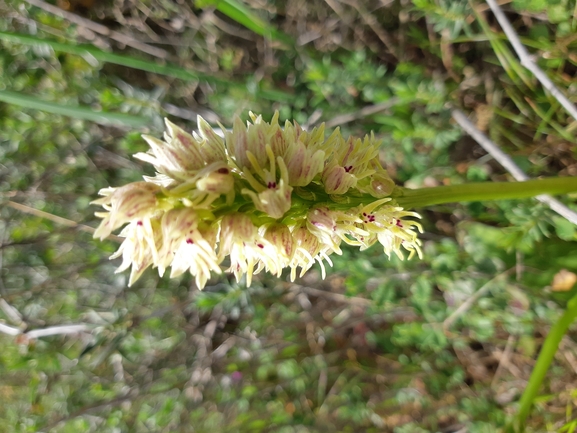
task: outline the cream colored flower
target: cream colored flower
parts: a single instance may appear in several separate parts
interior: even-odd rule
[[[100,225],[94,233],[94,237],[102,240],[110,235],[112,231],[128,222],[142,219],[142,218],[151,216],[158,211],[157,206],[158,202],[157,195],[160,191],[160,187],[151,183],[143,182],[134,182],[119,188],[111,188],[101,189],[99,194],[105,197],[92,201],[92,204],[100,204],[109,212],[98,212],[94,214],[103,219]]]
[[[166,191],[173,197],[182,198],[187,206],[202,207],[206,208],[222,194],[227,195],[227,202],[231,203],[234,198],[234,179],[228,164],[224,142],[210,127],[206,121],[198,116],[199,133],[189,134],[166,119],[167,131],[162,141],[150,136],[142,135],[151,147],[147,153],[137,153],[134,157],[153,164],[158,174],[154,177],[144,177],[145,181],[170,189]]]
[[[226,161],[224,145],[222,140],[208,125],[200,116],[198,122],[200,129],[200,134],[189,134],[176,125],[166,119],[167,131],[164,135],[165,142],[154,137],[146,135],[142,135],[151,147],[147,153],[138,153],[133,155],[138,159],[152,164],[160,174],[164,175],[176,182],[189,180],[191,176],[206,166],[219,161]],[[167,177],[161,177],[166,181]]]
[[[373,161],[378,161],[378,151],[379,143],[376,142],[373,134],[362,139],[351,137],[346,141],[340,136],[335,138],[336,144],[332,157],[327,163],[323,172],[322,177],[326,192],[330,194],[344,194],[351,188],[356,186],[358,181],[375,173]]]
[[[215,252],[216,246],[216,230],[201,226],[205,225],[200,221],[199,216],[194,210],[187,208],[171,210],[164,214],[161,222],[162,238],[162,244],[156,264],[159,269],[159,275],[163,275],[166,268],[171,265],[171,278],[176,277],[188,271],[195,277],[197,286],[203,288],[210,277],[212,271],[218,273],[222,272]]]
[[[295,241],[289,227],[283,224],[275,223],[268,226],[264,226],[259,229],[261,236],[272,245],[275,251],[279,262],[279,268],[277,274],[280,277],[282,269],[289,266],[295,251]]]
[[[119,236],[125,238],[120,247],[109,259],[113,259],[122,256],[122,263],[116,271],[118,273],[132,267],[128,285],[131,286],[142,274],[149,266],[153,265],[157,262],[158,256],[157,244],[160,242],[161,236],[158,219],[141,218],[133,221],[123,229]]]
[[[219,255],[220,260],[227,256],[230,256],[230,266],[227,272],[232,272],[235,276],[236,280],[240,281],[241,276],[246,275],[247,285],[251,284],[253,274],[257,273],[264,269],[274,274],[280,274],[282,267],[279,260],[278,252],[272,244],[258,234],[257,228],[252,222],[248,216],[240,213],[232,213],[223,217],[221,224]]]
[[[243,168],[243,175],[249,184],[255,191],[247,188],[242,189],[241,193],[249,196],[257,209],[276,219],[280,218],[291,208],[291,194],[293,189],[288,183],[288,173],[287,168],[283,160],[280,156],[275,159],[271,146],[268,143],[265,147],[265,151],[268,158],[268,169],[263,168],[256,157],[249,151],[247,151],[247,158],[251,165],[251,169]],[[259,176],[262,182],[260,182],[253,176],[252,172]],[[278,165],[279,176],[277,179],[277,163]]]
[[[312,208],[307,215],[307,227],[309,231],[319,239],[320,243],[331,248],[328,250],[341,256],[342,252],[339,246],[342,240],[349,245],[360,246],[364,245],[356,238],[369,236],[370,233],[358,226],[362,221],[356,212],[331,210],[325,206]]]
[[[293,237],[295,246],[295,251],[292,259],[289,265],[291,269],[291,279],[293,282],[296,278],[296,269],[300,267],[301,271],[298,277],[302,277],[317,261],[321,267],[322,278],[326,278],[326,270],[324,266],[323,260],[326,260],[332,267],[332,262],[329,257],[331,252],[331,248],[320,243],[319,239],[305,227],[301,226],[295,228],[293,232]]]
[[[422,233],[422,227],[418,222],[405,219],[407,217],[420,218],[420,215],[415,212],[406,211],[402,209],[404,208],[383,204],[391,200],[386,198],[372,203],[357,210],[362,220],[363,229],[370,233],[371,237],[364,239],[365,248],[371,246],[374,241],[375,236],[384,248],[384,252],[390,258],[391,253],[395,253],[402,261],[404,257],[401,247],[409,252],[409,259],[415,254],[422,259],[422,252],[420,248],[421,243],[414,229],[415,228]]]

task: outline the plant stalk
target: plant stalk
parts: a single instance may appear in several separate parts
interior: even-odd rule
[[[479,201],[528,198],[544,194],[557,195],[577,192],[577,177],[559,177],[531,180],[520,182],[493,182],[473,183],[417,189],[397,188],[393,196],[399,205],[406,209],[419,208],[434,205],[455,202]]]
[[[516,418],[516,430],[523,433],[525,424],[533,403],[536,397],[560,343],[567,330],[577,317],[577,295],[569,300],[567,307],[564,313],[549,331],[525,389],[520,401],[519,411]]]

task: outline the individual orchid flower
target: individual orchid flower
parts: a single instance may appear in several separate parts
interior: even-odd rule
[[[142,218],[153,215],[157,210],[158,199],[157,196],[160,191],[160,187],[151,183],[143,182],[134,182],[118,188],[109,188],[101,189],[99,194],[105,197],[92,201],[92,204],[98,204],[103,206],[109,212],[97,212],[96,217],[104,218],[94,235],[95,238],[103,239],[109,236],[112,231],[128,222],[142,219]]]
[[[114,259],[118,257],[122,257],[122,262],[116,273],[122,272],[132,266],[128,287],[137,281],[146,269],[157,262],[158,256],[157,246],[160,241],[161,234],[158,220],[152,220],[148,218],[143,218],[134,220],[122,230],[119,236],[125,238],[120,247],[109,259]]]
[[[216,245],[216,230],[204,227],[197,212],[190,208],[172,209],[164,214],[161,221],[162,241],[157,262],[161,277],[168,266],[172,267],[170,278],[178,276],[188,271],[196,278],[196,282],[199,287],[204,287],[212,272],[220,273],[221,271],[215,251]]]
[[[261,236],[258,233],[257,227],[253,224],[249,217],[240,213],[232,213],[223,217],[220,225],[221,229],[220,236],[219,258],[222,260],[225,256],[230,256],[230,266],[227,271],[233,273],[239,282],[241,276],[246,275],[247,279],[247,284],[250,285],[252,279],[252,275],[264,269],[276,275],[282,267],[279,262],[278,253],[273,245]]]
[[[346,194],[348,190],[355,187],[358,181],[375,173],[372,162],[378,159],[378,150],[379,144],[376,142],[373,134],[362,139],[351,137],[345,141],[341,136],[337,141],[332,158],[326,164],[322,177],[326,192],[330,194]]]
[[[268,157],[269,169],[262,168],[255,155],[247,151],[247,157],[252,167],[252,170],[245,168],[242,174],[249,184],[256,192],[248,188],[242,188],[241,193],[249,196],[252,200],[256,209],[267,214],[273,218],[277,219],[282,217],[291,207],[291,194],[293,189],[289,184],[288,173],[286,165],[281,157],[277,157],[276,160],[270,145],[266,145],[265,150]],[[261,178],[261,183],[253,176],[252,171]],[[277,164],[278,166],[279,175],[277,179]]]

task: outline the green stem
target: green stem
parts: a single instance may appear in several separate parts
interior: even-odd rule
[[[476,201],[529,198],[543,194],[557,195],[577,192],[577,177],[560,177],[531,180],[522,182],[495,182],[473,183],[439,187],[414,189],[398,188],[393,196],[399,205],[407,209],[424,207],[432,205],[455,202]]]
[[[517,431],[523,432],[526,420],[530,412],[533,403],[551,363],[554,357],[562,338],[566,333],[569,327],[577,317],[577,295],[569,300],[565,312],[549,331],[531,375],[529,381],[520,401],[519,411],[517,415]]]

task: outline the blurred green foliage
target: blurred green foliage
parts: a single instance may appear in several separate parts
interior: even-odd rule
[[[406,262],[386,258],[377,248],[361,253],[346,248],[323,283],[315,270],[294,284],[262,274],[249,289],[224,276],[199,293],[188,276],[173,281],[148,272],[136,286],[126,288],[127,275],[114,273],[117,263],[107,259],[117,247],[116,241],[96,242],[87,233],[3,206],[0,210],[0,319],[6,324],[34,329],[71,323],[88,323],[91,332],[33,339],[0,335],[0,430],[8,432],[173,432],[204,431],[483,432],[506,431],[546,333],[573,292],[551,292],[552,281],[562,268],[577,274],[576,228],[533,200],[511,202],[454,204],[423,210],[425,259]],[[98,223],[89,204],[100,188],[120,185],[153,173],[130,156],[147,148],[140,133],[160,134],[164,115],[192,130],[196,113],[229,126],[235,113],[246,119],[248,109],[270,118],[274,110],[309,127],[348,114],[355,120],[339,125],[347,133],[363,134],[372,129],[383,140],[382,161],[398,182],[414,187],[508,178],[506,174],[451,122],[451,109],[456,106],[475,114],[478,127],[506,149],[532,175],[577,175],[574,125],[558,105],[519,64],[492,16],[476,4],[464,1],[362,2],[228,1],[216,11],[205,3],[123,0],[114,2],[70,3],[76,13],[169,51],[174,67],[217,78],[219,82],[195,81],[59,51],[48,46],[0,40],[0,90],[18,92],[49,102],[150,118],[146,128],[133,130],[0,103],[0,190],[5,205],[10,200],[93,227]],[[552,79],[574,99],[576,57],[575,1],[514,1],[504,7],[523,40]],[[98,35],[90,36],[64,19],[17,0],[0,2],[0,30],[68,44],[87,43],[156,66],[157,60]],[[526,431],[573,431],[576,375],[573,369],[577,350],[572,332],[565,340]],[[451,315],[480,289],[487,290],[462,315]],[[388,103],[382,111],[364,115],[363,108]],[[245,26],[252,15],[259,17],[248,30]]]

